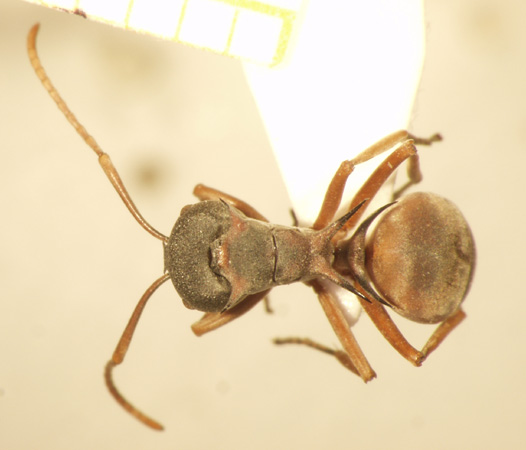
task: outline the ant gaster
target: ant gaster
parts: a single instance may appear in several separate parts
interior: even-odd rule
[[[289,227],[271,224],[255,209],[237,198],[203,185],[197,185],[193,192],[201,202],[183,208],[169,237],[159,232],[146,222],[133,203],[109,157],[76,119],[51,83],[40,62],[36,50],[37,23],[28,34],[28,54],[35,72],[59,108],[85,141],[97,154],[100,165],[130,212],[144,229],[163,242],[165,273],[148,288],[137,305],[105,371],[106,384],[118,403],[146,425],[161,431],[162,426],[129,403],[117,390],[112,379],[112,369],[123,361],[139,319],[147,301],[160,285],[171,279],[185,306],[206,312],[191,328],[199,336],[238,318],[263,299],[274,286],[301,281],[313,288],[343,348],[334,350],[306,338],[275,339],[276,344],[303,344],[333,355],[346,367],[367,382],[376,376],[355,339],[337,299],[324,280],[334,283],[354,293],[378,329],[397,351],[414,365],[419,366],[425,359],[466,316],[460,306],[469,289],[475,265],[475,247],[470,228],[460,212],[452,203],[434,194],[416,193],[384,206],[358,225],[367,205],[387,179],[403,161],[408,160],[409,182],[394,195],[396,199],[409,185],[419,182],[421,177],[414,143],[428,145],[441,139],[439,134],[423,140],[402,131],[387,136],[352,159],[342,163],[331,181],[316,221],[310,228]],[[393,148],[395,148],[357,192],[342,218],[334,221],[348,178],[355,166]],[[413,322],[440,323],[420,352],[410,345],[389,316],[384,304]],[[373,235],[366,240],[367,228],[383,211]],[[349,231],[356,227],[355,233],[349,238]]]

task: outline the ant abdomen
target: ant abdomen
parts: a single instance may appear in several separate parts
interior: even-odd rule
[[[413,321],[423,323],[439,323],[456,311],[467,294],[474,271],[475,259],[475,246],[471,231],[465,219],[457,207],[448,200],[436,194],[419,192],[408,195],[386,211],[379,221],[366,246],[366,265],[368,274],[380,294],[399,314]]]

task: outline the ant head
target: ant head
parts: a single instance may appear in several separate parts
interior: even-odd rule
[[[223,310],[230,297],[231,291],[230,283],[222,276],[213,271],[210,265],[211,259],[210,245],[229,230],[232,224],[231,214],[227,205],[217,201],[204,201],[183,208],[180,216],[174,226],[168,241],[164,248],[164,258],[165,270],[168,271],[175,288],[187,308],[208,312],[215,312]]]

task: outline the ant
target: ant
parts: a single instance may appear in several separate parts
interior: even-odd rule
[[[134,204],[110,159],[70,111],[44,71],[36,51],[36,37],[39,27],[38,23],[30,30],[27,43],[29,58],[38,77],[59,108],[78,133],[97,155],[100,165],[131,214],[145,230],[163,243],[165,273],[152,283],[140,299],[105,370],[105,380],[110,393],[123,408],[152,429],[163,430],[162,425],[144,414],[125,399],[115,387],[112,377],[113,368],[122,363],[145,305],[157,288],[170,279],[186,307],[206,312],[191,328],[197,336],[216,329],[243,315],[267,296],[272,287],[300,281],[313,288],[343,348],[335,350],[306,338],[275,339],[275,344],[302,344],[335,356],[340,363],[367,382],[376,376],[355,339],[333,287],[337,285],[354,294],[381,333],[398,352],[415,366],[420,366],[427,357],[466,316],[460,306],[470,287],[475,265],[475,246],[470,228],[459,210],[449,201],[435,194],[415,193],[383,206],[359,224],[367,205],[394,171],[407,159],[409,181],[394,194],[396,199],[410,186],[422,180],[415,144],[429,145],[442,139],[439,134],[423,140],[401,130],[389,135],[351,159],[341,163],[328,188],[318,216],[311,228],[291,227],[272,224],[251,206],[237,198],[201,184],[195,186],[194,193],[201,202],[184,207],[169,236],[160,233],[143,218]],[[356,166],[391,149],[394,149],[357,192],[342,217],[334,221],[348,178]],[[439,324],[420,352],[411,346],[391,319],[384,305],[414,322]],[[368,227],[382,214],[375,229],[366,240]],[[356,227],[356,231],[349,238],[350,230]]]

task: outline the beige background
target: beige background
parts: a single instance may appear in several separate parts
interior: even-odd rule
[[[440,130],[447,140],[421,155],[426,178],[421,189],[438,192],[457,203],[473,227],[479,254],[475,283],[465,305],[469,318],[421,369],[412,368],[389,347],[365,316],[354,330],[379,378],[366,386],[326,356],[300,348],[274,348],[270,341],[273,336],[306,335],[335,345],[336,341],[311,291],[301,285],[279,288],[271,295],[276,314],[269,318],[260,307],[236,323],[197,340],[188,327],[200,314],[184,309],[168,283],[157,293],[145,314],[126,364],[116,372],[118,384],[129,398],[168,427],[162,435],[146,429],[120,410],[106,392],[101,372],[141,292],[162,272],[161,246],[135,225],[100,171],[95,160],[51,102],[32,73],[25,54],[25,36],[32,23],[41,21],[40,52],[48,71],[73,110],[113,158],[145,218],[167,234],[183,205],[193,202],[191,188],[202,181],[245,198],[275,222],[288,223],[290,204],[238,61],[125,32],[13,0],[0,3],[0,208],[2,216],[0,271],[0,449],[180,448],[185,449],[321,449],[466,449],[517,449],[526,447],[526,344],[524,277],[524,220],[526,116],[526,4],[520,0],[425,1],[428,38],[426,63],[410,129],[423,135]],[[431,332],[427,327],[401,323],[416,344]]]

